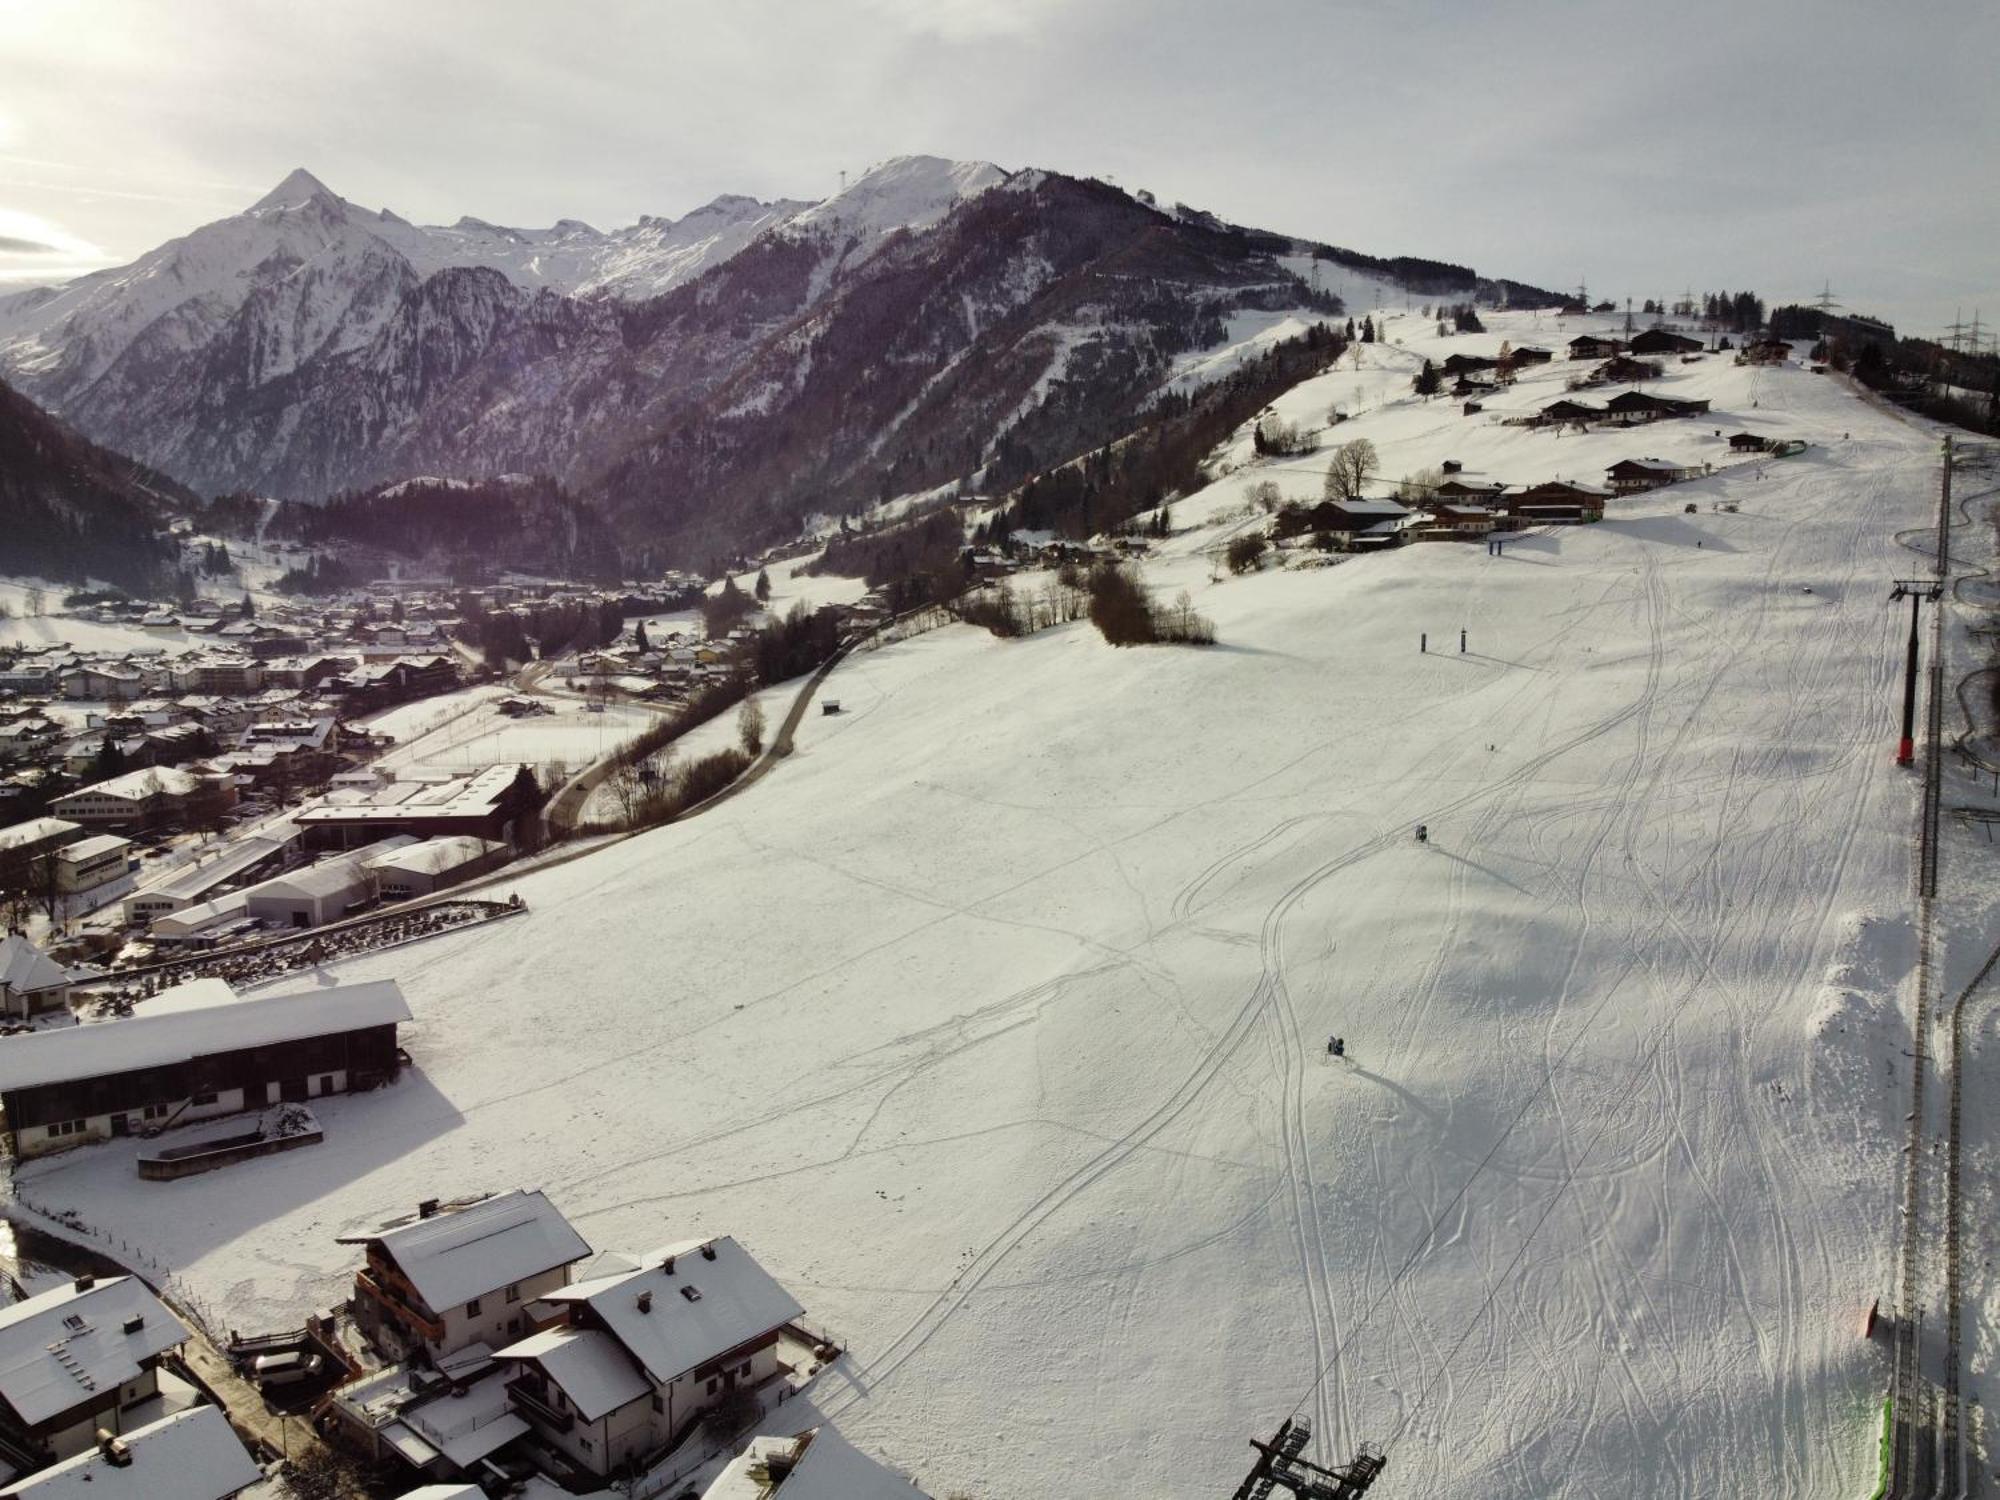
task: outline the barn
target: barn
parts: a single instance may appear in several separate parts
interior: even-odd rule
[[[0,1104],[7,1141],[17,1161],[74,1145],[290,1101],[366,1089],[393,1078],[398,1066],[397,1026],[412,1017],[397,983],[381,981],[252,999],[240,998],[224,980],[204,978],[168,991],[133,1017],[0,1039]]]

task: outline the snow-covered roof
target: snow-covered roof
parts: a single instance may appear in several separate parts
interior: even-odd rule
[[[542,1331],[498,1352],[497,1359],[533,1359],[548,1373],[585,1421],[593,1421],[646,1395],[652,1387],[617,1338],[596,1329],[562,1329]]]
[[[1410,513],[1408,508],[1396,500],[1357,499],[1338,499],[1330,502],[1345,514],[1356,516],[1374,516],[1388,518],[1400,517]]]
[[[328,897],[340,895],[365,884],[365,872],[371,861],[417,842],[409,835],[398,835],[372,844],[365,849],[326,858],[306,867],[273,877],[247,889],[243,894],[247,897]]]
[[[40,817],[0,829],[0,852],[44,841],[80,829],[80,825],[68,820],[50,817]]]
[[[1686,466],[1657,458],[1643,458],[1641,459],[1627,459],[1610,466],[1607,472],[1616,472],[1622,469],[1638,469],[1666,473],[1678,473]]]
[[[0,1489],[0,1500],[163,1500],[226,1500],[263,1479],[263,1472],[239,1441],[220,1407],[198,1404],[130,1431],[121,1436],[128,1460],[115,1464],[96,1448]]]
[[[68,974],[27,937],[15,933],[0,941],[0,988],[20,995],[58,987],[70,981]]]
[[[804,1313],[800,1304],[729,1235],[715,1239],[670,1246],[636,1258],[639,1268],[585,1281],[546,1294],[548,1301],[587,1302],[593,1315],[620,1340],[654,1382],[661,1385],[715,1357],[778,1328]]]
[[[370,1237],[393,1261],[433,1311],[439,1312],[591,1254],[591,1248],[541,1192],[515,1189],[465,1207],[424,1218]]]
[[[130,845],[130,840],[111,834],[101,834],[85,838],[62,847],[58,852],[58,860],[72,863],[96,857]]]
[[[446,835],[419,842],[369,858],[365,867],[378,873],[389,870],[428,875],[437,875],[483,859],[503,849],[502,844],[468,835]]]
[[[164,997],[130,1018],[0,1039],[0,1093],[178,1063],[194,1058],[410,1020],[410,1011],[396,981],[384,980],[261,998],[243,999],[205,990],[198,1004]]]
[[[141,1362],[187,1341],[188,1331],[140,1280],[125,1276],[99,1281],[81,1291],[73,1281],[0,1311],[0,1395],[24,1423],[31,1426],[95,1400],[141,1374]]]
[[[400,1424],[460,1470],[467,1469],[511,1440],[529,1431],[528,1423],[511,1407],[506,1389],[506,1371],[499,1369],[453,1393],[444,1393],[405,1409]],[[395,1424],[382,1434],[395,1443]]]
[[[186,796],[196,788],[200,779],[189,772],[169,767],[151,767],[134,771],[83,787],[57,800],[58,804],[82,797],[113,798],[138,801],[157,795]]]
[[[920,1500],[924,1493],[902,1476],[856,1448],[829,1423],[789,1436],[757,1435],[704,1492],[701,1500]],[[782,1477],[772,1478],[772,1460],[781,1465]]]
[[[406,1493],[400,1500],[486,1500],[485,1492],[475,1485],[467,1483],[426,1485]]]

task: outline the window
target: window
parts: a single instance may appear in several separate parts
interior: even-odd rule
[[[142,1119],[148,1121],[164,1117],[169,1112],[164,1104],[146,1105],[141,1112]]]
[[[520,1299],[519,1284],[511,1284],[506,1288],[505,1299],[509,1303],[517,1303]]]
[[[322,1075],[319,1081],[319,1089],[322,1094],[334,1092],[335,1086],[335,1075]]]
[[[480,1313],[480,1300],[476,1298],[468,1302],[465,1309],[467,1317],[477,1317]]]
[[[88,1123],[84,1120],[54,1122],[47,1127],[49,1138],[59,1138],[85,1132]]]

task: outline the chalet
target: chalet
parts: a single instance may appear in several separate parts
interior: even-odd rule
[[[1644,492],[1692,477],[1697,471],[1682,465],[1655,458],[1623,460],[1607,469],[1607,475],[1614,495],[1625,495]]]
[[[161,1357],[188,1341],[189,1330],[134,1276],[99,1279],[87,1275],[0,1310],[0,1436],[9,1448],[38,1466],[89,1452],[101,1427],[117,1434],[130,1424],[133,1410],[159,1396],[158,1367]]]
[[[469,775],[434,781],[398,781],[372,795],[316,803],[293,815],[310,849],[353,848],[401,833],[424,839],[446,836],[468,836],[512,845],[526,835],[543,798],[532,771],[523,764],[501,764]]]
[[[69,1000],[71,980],[69,972],[50,958],[29,937],[16,933],[0,939],[0,1015],[13,1020],[26,1020],[35,1015],[66,1010]]]
[[[498,1351],[495,1357],[519,1371],[510,1388],[516,1407],[541,1439],[591,1474],[605,1475],[627,1462],[637,1462],[679,1440],[711,1408],[738,1391],[755,1392],[789,1373],[779,1349],[788,1336],[806,1357],[814,1341],[795,1327],[803,1309],[732,1237],[666,1247],[632,1259],[614,1258],[616,1268],[546,1295],[561,1311],[561,1322]]]
[[[1453,476],[1447,478],[1432,488],[1424,503],[1425,508],[1430,508],[1431,502],[1461,505],[1486,506],[1497,501],[1505,487],[1497,483],[1484,483]]]
[[[1703,346],[1701,340],[1674,333],[1663,328],[1653,328],[1636,335],[1627,346],[1633,355],[1676,355],[1701,352]]]
[[[1584,334],[1572,339],[1567,345],[1568,355],[1571,359],[1604,359],[1621,352],[1625,346],[1621,341],[1603,336]]]
[[[338,1389],[320,1412],[329,1429],[368,1460],[385,1464],[399,1460],[427,1481],[480,1472],[508,1444],[528,1433],[528,1425],[512,1408],[507,1389],[508,1370],[495,1364],[487,1347],[481,1343],[460,1354],[442,1356],[425,1368],[402,1362]],[[402,1500],[486,1500],[485,1493],[473,1484],[430,1484],[404,1495]]]
[[[924,1493],[907,1478],[854,1447],[829,1423],[788,1435],[756,1435],[703,1492],[700,1500],[928,1500]]]
[[[1415,538],[1422,541],[1451,540],[1468,540],[1489,535],[1496,529],[1500,519],[1499,514],[1485,506],[1439,503],[1431,506],[1428,520],[1415,531]]]
[[[1552,351],[1536,346],[1519,346],[1512,351],[1512,357],[1516,365],[1543,364],[1551,362],[1553,358]]]
[[[1745,431],[1734,433],[1728,440],[1731,450],[1740,453],[1759,453],[1767,451],[1771,445],[1769,440],[1762,436]]]
[[[1495,358],[1463,354],[1453,354],[1445,359],[1439,367],[1444,376],[1455,377],[1496,369],[1500,362]]]
[[[1753,365],[1780,364],[1789,359],[1793,346],[1785,341],[1767,338],[1746,342],[1739,355],[1739,362]]]
[[[1507,510],[1523,524],[1578,524],[1601,520],[1610,491],[1600,487],[1557,480],[1535,485],[1509,498]]]
[[[411,1019],[407,1004],[394,981],[381,981],[252,999],[239,998],[223,979],[202,979],[176,987],[148,1003],[135,1017],[0,1039],[0,1102],[8,1145],[17,1160],[137,1131],[341,1092],[363,1091],[393,1077],[398,1067],[397,1025]]]
[[[352,1306],[358,1324],[376,1345],[406,1357],[420,1351],[431,1360],[477,1346],[493,1347],[518,1340],[535,1329],[528,1306],[570,1285],[573,1266],[591,1254],[590,1247],[540,1191],[513,1190],[462,1205],[442,1208],[435,1200],[420,1205],[417,1216],[372,1234],[343,1237],[341,1243],[364,1245],[366,1264],[356,1277]]]
[[[1707,412],[1709,408],[1708,399],[1685,400],[1634,390],[1620,393],[1606,402],[1606,415],[1623,426],[1669,418],[1687,417]]]
[[[95,829],[149,828],[183,820],[191,806],[204,796],[216,797],[224,807],[234,804],[235,791],[227,782],[200,777],[186,771],[167,767],[155,767],[131,772],[87,786],[53,800],[49,807],[55,816]]]
[[[265,1481],[263,1470],[246,1451],[220,1407],[199,1404],[97,1439],[93,1446],[64,1461],[0,1488],[0,1500],[228,1500]]]
[[[1560,399],[1541,409],[1537,416],[1538,423],[1554,425],[1571,424],[1585,425],[1592,421],[1601,419],[1606,415],[1602,409],[1569,399]]]

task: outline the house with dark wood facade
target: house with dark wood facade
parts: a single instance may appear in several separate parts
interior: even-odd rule
[[[1570,340],[1567,346],[1568,354],[1571,359],[1604,359],[1622,351],[1625,346],[1620,340],[1598,335],[1584,334]]]
[[[1633,355],[1675,355],[1701,352],[1703,345],[1700,340],[1671,332],[1663,328],[1653,328],[1636,335],[1627,346]]]
[[[7,1145],[18,1160],[90,1142],[322,1095],[368,1089],[395,1076],[398,1065],[397,1026],[412,1016],[396,982],[380,981],[260,998],[241,998],[221,979],[203,979],[177,987],[146,1003],[134,1017],[0,1039],[0,1102]]]
[[[100,1428],[117,1434],[134,1423],[131,1416],[159,1396],[158,1367],[161,1356],[187,1342],[189,1331],[139,1279],[127,1276],[98,1279],[87,1275],[0,1310],[0,1450],[16,1470],[37,1468],[89,1451]]]

